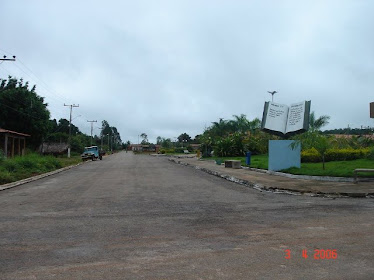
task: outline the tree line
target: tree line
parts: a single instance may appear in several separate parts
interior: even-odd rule
[[[27,140],[27,147],[35,151],[44,142],[53,143],[51,142],[67,143],[69,136],[69,120],[62,118],[58,120],[54,119],[50,119],[51,115],[48,109],[48,105],[43,98],[37,94],[35,85],[31,87],[28,82],[9,76],[8,79],[0,79],[0,127],[4,129],[10,130],[31,135]],[[82,133],[77,126],[71,123],[71,150],[79,153],[82,152],[85,146],[95,145],[99,145],[103,144],[103,148],[107,150],[111,149],[114,150],[122,148],[122,142],[120,134],[115,126],[111,126],[105,119],[101,124],[101,131],[99,136],[95,135],[91,140],[91,136]]]

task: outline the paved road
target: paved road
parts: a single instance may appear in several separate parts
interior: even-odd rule
[[[0,192],[0,279],[374,279],[374,199],[330,199],[259,192],[221,179],[191,168],[178,165],[161,158],[120,153],[100,161],[90,162],[68,171],[38,181]],[[313,259],[314,249],[337,250],[338,259]],[[307,250],[308,258],[302,258],[302,250]],[[292,258],[286,259],[286,250],[290,250]]]

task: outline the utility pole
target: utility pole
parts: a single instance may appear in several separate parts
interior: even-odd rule
[[[16,56],[13,56],[13,58],[7,58],[6,54],[5,56],[4,54],[3,58],[0,58],[0,61],[16,61]]]
[[[68,149],[68,158],[70,158],[71,146],[71,130],[72,114],[72,108],[75,107],[79,107],[79,104],[77,105],[74,104],[68,105],[64,103],[64,106],[69,106],[70,108],[70,113],[69,130],[69,141],[68,146],[69,144]]]
[[[96,127],[101,130],[100,137],[101,135],[101,143],[100,150],[103,150],[103,131],[102,133],[103,129],[104,128]]]
[[[109,153],[110,148],[109,141],[109,133],[107,134],[108,138],[108,155]]]
[[[93,123],[98,121],[96,120],[94,120],[90,121],[88,120],[86,121],[91,123],[91,145],[92,147],[93,137]]]

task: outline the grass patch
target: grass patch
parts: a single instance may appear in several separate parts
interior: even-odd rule
[[[291,168],[281,171],[283,172],[298,175],[325,176],[344,177],[353,177],[353,173],[354,169],[359,168],[365,168],[374,169],[374,160],[368,159],[356,159],[358,160],[340,161],[333,161],[325,163],[325,170],[322,169],[322,163],[302,163],[300,168]],[[268,170],[268,155],[255,155],[251,157],[251,162],[250,167],[255,168],[264,169]],[[247,166],[245,163],[245,157],[211,157],[209,158],[203,158],[203,160],[220,160],[223,162],[226,160],[241,160],[242,166]],[[360,177],[373,177],[373,174],[360,174]]]
[[[346,177],[353,177],[353,173],[354,169],[359,168],[365,168],[374,169],[374,161],[367,159],[357,159],[359,160],[343,161],[333,161],[325,163],[325,170],[322,169],[322,163],[302,163],[300,169],[296,168],[291,168],[281,171],[284,172],[299,175],[323,176]],[[372,177],[374,174],[361,174],[358,176],[367,177]]]
[[[38,154],[30,154],[22,157],[17,157],[0,161],[0,185],[12,182],[48,172],[67,166],[76,164],[81,161],[80,156],[72,157],[70,159],[66,157],[58,158],[51,156],[42,156]]]

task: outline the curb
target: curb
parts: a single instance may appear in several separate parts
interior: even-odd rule
[[[263,173],[271,175],[280,176],[293,179],[299,179],[314,180],[318,181],[337,182],[354,182],[354,178],[339,177],[323,176],[302,175],[298,175],[286,173],[275,171],[264,170],[253,168],[247,167],[243,167],[243,166],[240,168],[245,169],[249,169],[249,170]]]
[[[284,188],[270,187],[260,184],[237,178],[233,176],[221,173],[204,168],[177,160],[178,159],[169,158],[168,160],[177,164],[178,164],[195,168],[196,170],[200,170],[211,175],[213,175],[238,184],[243,185],[250,187],[259,191],[263,191],[282,194],[295,195],[306,195],[314,197],[321,197],[334,198],[338,197],[367,198],[374,198],[374,193],[331,193],[319,192],[301,191],[293,189]],[[270,173],[261,171],[261,173],[271,174],[275,172]],[[253,171],[257,171],[255,169],[247,168]],[[305,176],[308,177],[319,177],[317,176]],[[277,173],[285,174],[286,173],[276,172]],[[297,177],[288,177],[294,179]],[[331,177],[334,178],[341,178],[339,177]],[[293,176],[299,176],[298,174]]]
[[[57,174],[61,172],[65,171],[83,164],[83,162],[73,165],[69,166],[59,169],[49,172],[38,175],[24,179],[14,182],[2,185],[0,185],[0,191],[1,191],[13,188],[17,186],[21,185],[38,180],[52,175]]]

